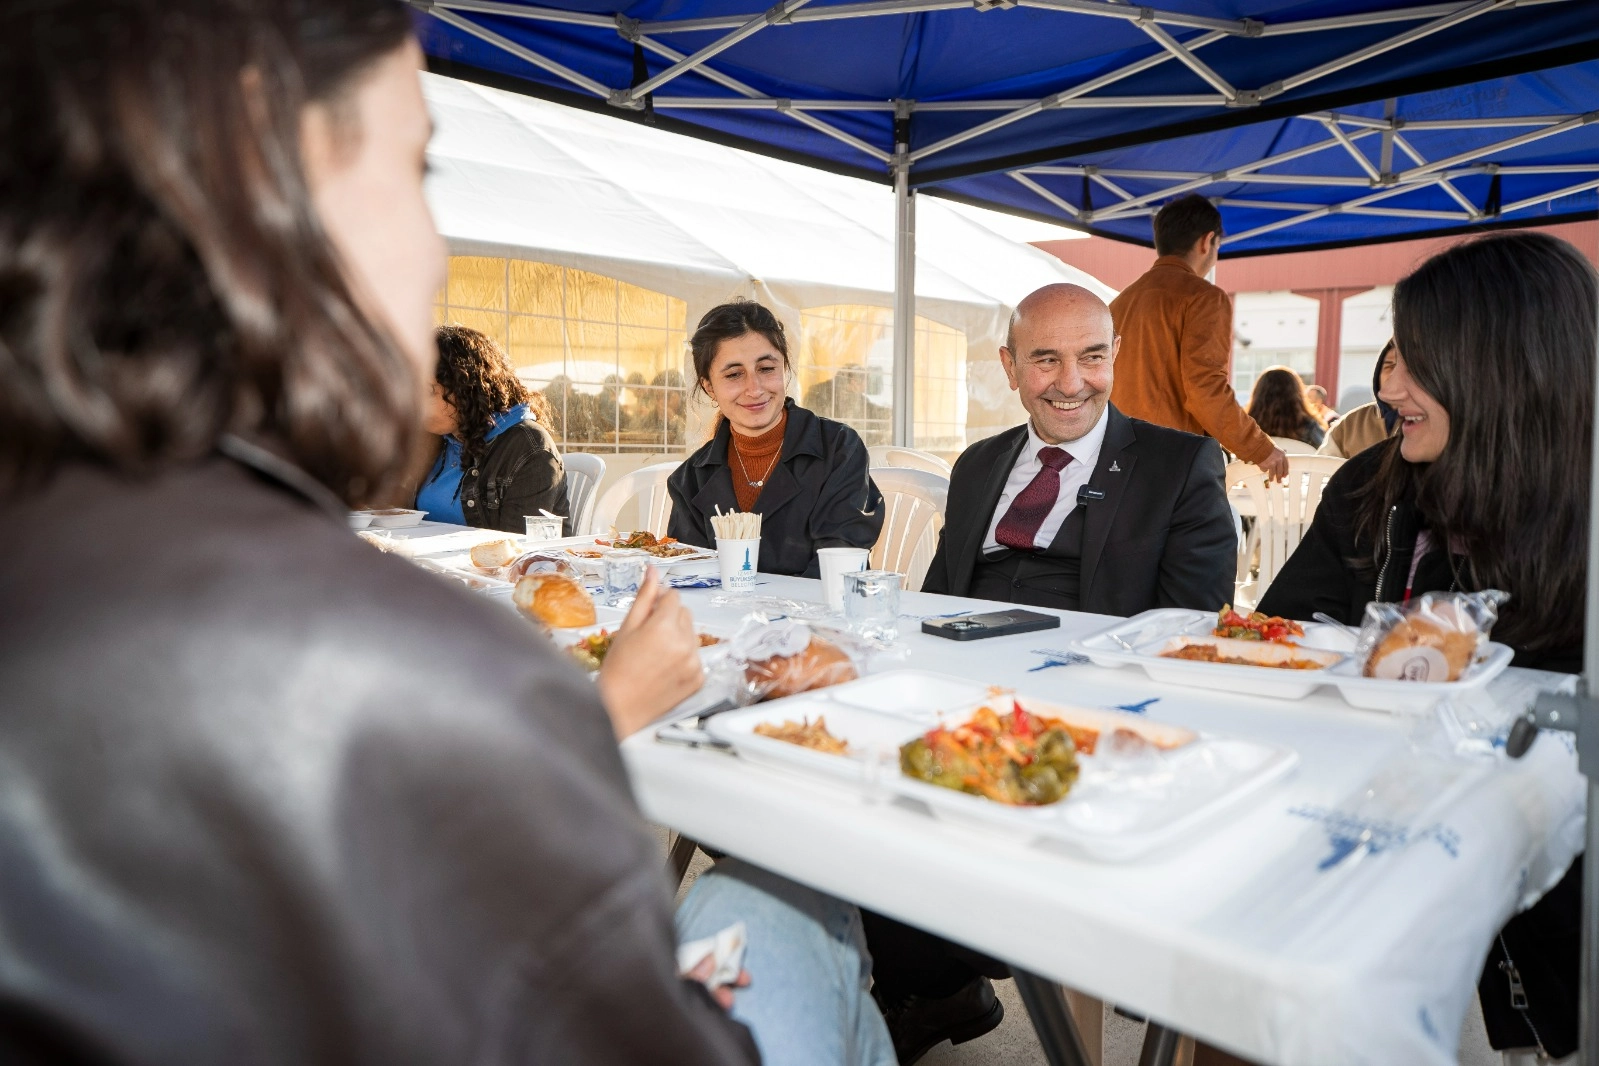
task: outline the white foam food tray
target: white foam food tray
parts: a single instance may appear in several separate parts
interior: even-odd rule
[[[1032,840],[1051,840],[1100,861],[1127,861],[1192,838],[1200,826],[1218,819],[1242,800],[1291,772],[1299,757],[1289,748],[1252,740],[1201,734],[1180,747],[1123,758],[1111,754],[1079,755],[1080,776],[1067,796],[1056,804],[1037,807],[1013,806],[919,781],[900,772],[897,749],[938,723],[959,724],[984,703],[1007,712],[1014,697],[1030,712],[1050,717],[1068,709],[1035,698],[1005,696],[918,715],[871,710],[848,701],[851,686],[868,686],[876,677],[861,681],[720,714],[706,721],[706,731],[732,745],[742,758],[854,789],[871,798],[912,800],[937,818]],[[847,755],[828,755],[754,733],[756,725],[825,717],[829,732],[850,745]],[[1138,731],[1154,724],[1126,712],[1094,710],[1105,722]]]
[[[600,539],[609,541],[610,537],[578,536],[538,542],[530,542],[529,549],[550,553],[566,559],[574,565],[591,573],[602,574],[605,555],[616,549],[600,544]],[[715,560],[717,556],[714,550],[694,545],[683,545],[693,550],[686,554],[668,557],[649,556],[651,565],[669,569],[682,565]]]
[[[1508,666],[1514,654],[1509,647],[1493,642],[1485,643],[1476,660],[1459,681],[1442,683],[1398,681],[1364,677],[1354,654],[1354,639],[1340,627],[1314,623],[1304,623],[1305,637],[1298,639],[1294,657],[1326,658],[1328,665],[1318,670],[1293,670],[1167,658],[1159,653],[1192,638],[1203,638],[1206,643],[1220,642],[1209,635],[1216,619],[1214,612],[1169,608],[1147,611],[1072,642],[1070,649],[1105,667],[1139,667],[1155,681],[1264,697],[1298,700],[1323,687],[1335,688],[1350,706],[1393,713],[1426,714],[1442,699],[1478,693]],[[1246,651],[1252,642],[1230,642]]]
[[[567,651],[582,640],[606,630],[613,634],[620,628],[620,621],[581,627],[552,630],[552,637],[561,651]],[[709,635],[718,638],[718,643],[701,647],[698,652],[702,661],[707,666],[726,655],[726,641],[730,633],[723,627],[696,624],[696,632]],[[596,606],[596,612],[610,612],[616,609]]]

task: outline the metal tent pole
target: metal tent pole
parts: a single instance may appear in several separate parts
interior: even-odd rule
[[[1583,690],[1590,703],[1578,723],[1579,768],[1587,776],[1588,792],[1586,818],[1579,1014],[1579,1060],[1587,1066],[1599,1066],[1599,968],[1599,712],[1591,701],[1599,688],[1599,432],[1595,432],[1592,453],[1588,587],[1587,592]],[[1595,359],[1595,411],[1599,414],[1599,354]]]
[[[1582,901],[1578,1061],[1586,1066],[1599,1066],[1599,954],[1599,432],[1595,432],[1591,456],[1589,555],[1584,650],[1584,672],[1575,697],[1544,692],[1538,697],[1532,717],[1538,727],[1576,732],[1579,770],[1588,778]],[[1507,747],[1514,756],[1525,750],[1532,737],[1529,733],[1519,737],[1513,732]],[[1599,356],[1596,356],[1594,390],[1597,413],[1599,409]]]
[[[915,193],[910,184],[909,126],[911,110],[903,101],[898,108],[895,126],[896,148],[892,165],[894,180],[895,210],[895,285],[893,319],[893,379],[892,444],[914,448],[914,421],[915,251]]]

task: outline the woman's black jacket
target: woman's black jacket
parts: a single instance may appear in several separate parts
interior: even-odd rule
[[[856,431],[844,424],[818,415],[786,399],[787,421],[779,460],[765,481],[752,510],[763,515],[759,569],[767,573],[818,577],[817,550],[824,547],[873,547],[884,522],[882,495],[870,478],[867,448]],[[728,458],[730,425],[722,418],[712,439],[686,459],[668,479],[672,508],[668,534],[685,543],[715,548],[715,537],[709,520],[719,506],[723,513],[738,510]]]
[[[468,525],[520,534],[525,531],[524,516],[539,514],[541,509],[564,517],[563,533],[572,535],[568,494],[564,468],[550,431],[530,416],[491,439],[478,463],[463,469],[460,489],[462,510]]]
[[[1273,581],[1258,607],[1262,612],[1305,621],[1319,610],[1352,625],[1360,625],[1368,602],[1402,600],[1422,519],[1412,502],[1406,501],[1391,509],[1384,524],[1381,553],[1374,552],[1374,539],[1356,534],[1357,493],[1374,480],[1387,448],[1400,446],[1397,438],[1373,446],[1350,459],[1330,478],[1311,525],[1297,549]],[[1498,1049],[1533,1046],[1533,1027],[1547,1051],[1559,1058],[1576,1048],[1582,859],[1577,859],[1562,881],[1533,907],[1513,918],[1493,943],[1479,981],[1479,993],[1490,1043]],[[1424,556],[1418,568],[1412,594],[1472,587],[1465,559],[1435,549]],[[1572,673],[1582,671],[1581,646],[1529,652],[1516,649],[1516,666]],[[1526,1013],[1513,1008],[1507,974],[1500,968],[1508,953],[1518,972],[1528,997]]]

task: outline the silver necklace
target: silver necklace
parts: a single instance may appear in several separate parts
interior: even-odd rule
[[[781,446],[760,480],[751,480],[740,451],[730,442],[730,447],[732,447],[748,486],[759,488],[763,487],[766,479],[770,476],[781,456]]]

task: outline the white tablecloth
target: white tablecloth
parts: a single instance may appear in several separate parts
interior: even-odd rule
[[[708,844],[1262,1061],[1303,1066],[1322,1063],[1443,1064],[1455,1061],[1455,1044],[1490,939],[1506,918],[1550,887],[1580,847],[1584,791],[1570,745],[1545,733],[1521,762],[1445,759],[1415,748],[1424,722],[1356,710],[1327,694],[1289,703],[1153,684],[1140,672],[1073,665],[1033,670],[1072,639],[1109,623],[1101,616],[1062,613],[1062,629],[962,644],[923,635],[915,621],[905,623],[908,659],[884,664],[936,670],[1055,699],[1109,707],[1154,699],[1151,718],[1287,744],[1301,755],[1295,772],[1180,848],[1129,864],[1108,864],[942,822],[909,804],[874,802],[848,787],[785,773],[722,753],[662,746],[646,731],[623,744],[624,756],[646,816]],[[731,625],[743,614],[708,591],[683,594],[698,620]],[[1495,687],[1505,707],[1559,677],[1512,670]],[[760,593],[819,601],[819,583],[770,576]],[[980,602],[907,594],[906,614],[940,615]],[[1412,817],[1382,818],[1383,799],[1409,786]]]
[[[849,787],[782,772],[721,753],[660,745],[647,730],[622,745],[636,793],[647,816],[705,843],[846,899],[927,929],[1262,1062],[1296,1066],[1347,1064],[1438,1066],[1455,1061],[1456,1042],[1488,945],[1502,922],[1550,888],[1581,848],[1585,794],[1569,735],[1544,733],[1523,760],[1445,758],[1428,753],[1440,743],[1435,716],[1412,719],[1353,709],[1332,694],[1281,702],[1156,684],[1138,671],[1071,665],[1035,669],[1110,618],[1060,612],[1061,629],[961,644],[923,635],[913,617],[902,624],[906,656],[882,662],[883,668],[916,667],[1013,687],[1021,693],[1089,705],[1118,706],[1154,699],[1145,714],[1196,728],[1286,744],[1301,756],[1295,772],[1182,845],[1133,863],[1109,864],[939,821],[910,804],[873,801]],[[428,522],[396,533],[417,554],[460,550],[486,532]],[[1510,670],[1491,689],[1503,719],[1539,688],[1570,682],[1559,675]],[[745,612],[712,590],[681,593],[699,621],[734,627]],[[909,617],[996,606],[982,602],[909,593],[901,607]],[[820,602],[819,582],[763,575],[758,594]]]

